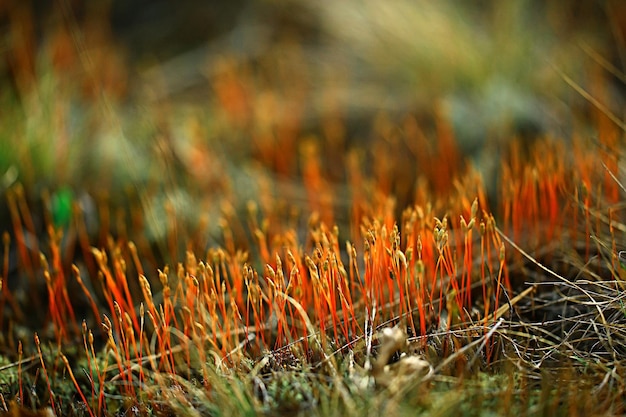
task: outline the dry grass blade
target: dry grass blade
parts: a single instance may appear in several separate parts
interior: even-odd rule
[[[590,103],[601,112],[608,118],[618,127],[623,131],[626,131],[626,123],[620,117],[615,114],[608,108],[589,93],[570,77],[566,74],[559,68],[557,66],[553,66],[554,69],[564,81],[586,100]]]

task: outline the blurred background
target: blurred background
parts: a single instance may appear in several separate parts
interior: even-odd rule
[[[201,231],[196,243],[200,249],[222,241],[223,223],[244,223],[252,206],[279,222],[301,222],[299,214],[321,213],[322,219],[355,229],[351,222],[358,213],[375,213],[373,207],[354,207],[355,188],[373,202],[394,199],[397,216],[408,205],[432,200],[444,215],[449,199],[463,183],[484,182],[488,199],[497,207],[498,170],[512,140],[520,140],[522,154],[537,138],[597,138],[597,106],[590,105],[585,93],[597,100],[613,117],[623,121],[626,6],[618,0],[513,0],[507,1],[345,0],[334,2],[299,0],[171,1],[167,0],[55,1],[4,0],[0,5],[0,84],[0,189],[4,195],[19,183],[34,210],[33,235],[45,231],[45,211],[50,211],[56,226],[69,228],[78,210],[96,242],[106,237],[99,227],[105,207],[125,220],[109,224],[112,235],[132,237],[134,231],[152,242],[167,240],[173,233],[181,243],[193,237],[189,230]],[[0,230],[12,230],[9,208],[2,202]],[[250,237],[241,231],[240,242]]]

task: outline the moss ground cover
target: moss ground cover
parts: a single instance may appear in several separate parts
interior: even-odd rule
[[[625,285],[624,73],[618,57],[623,53],[623,7],[611,2],[582,7],[585,17],[563,16],[574,4],[539,6],[533,2],[489,3],[479,8],[398,1],[383,10],[374,2],[330,8],[302,1],[276,6],[254,1],[229,33],[183,55],[149,64],[120,39],[110,23],[118,5],[60,7],[49,23],[42,24],[34,6],[13,4],[3,10],[10,32],[4,40],[7,59],[0,92],[0,172],[2,244],[0,267],[0,412],[9,415],[107,416],[138,415],[618,415],[624,413]],[[264,31],[246,32],[252,16],[275,19]],[[231,40],[248,33],[243,50]],[[529,21],[539,22],[535,32],[523,33]]]

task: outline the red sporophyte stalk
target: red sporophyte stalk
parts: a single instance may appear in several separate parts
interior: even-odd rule
[[[81,277],[81,274],[79,269],[76,265],[72,265],[72,270],[74,274],[75,278],[89,302],[94,316],[95,322],[98,323],[101,321],[100,314],[98,306],[91,293],[87,288],[84,283]]]
[[[4,322],[4,315],[5,303],[8,302],[17,320],[20,321],[24,319],[24,314],[12,293],[8,285],[9,264],[10,244],[11,240],[8,232],[4,232],[2,237],[4,250],[3,259],[3,267],[2,269],[3,273],[0,277],[0,328],[3,328]]]
[[[21,268],[28,278],[30,284],[34,289],[36,286],[35,270],[39,260],[39,253],[37,247],[30,249],[27,245],[23,225],[18,207],[17,201],[24,198],[22,186],[7,192],[7,201],[12,222]],[[32,304],[38,313],[40,308],[35,299]]]
[[[49,402],[56,416],[57,410],[55,405],[54,396],[51,385],[51,382],[49,378],[45,363],[41,349],[40,340],[37,333],[34,334],[34,339],[39,357],[42,371],[43,372],[47,387],[49,396]]]
[[[22,379],[22,361],[23,351],[22,342],[18,340],[18,375],[17,373],[18,378],[19,400],[19,402],[23,404],[24,402],[23,382]]]
[[[72,381],[78,393],[86,407],[88,412],[91,417],[95,417],[95,416],[84,394],[74,376],[72,369],[66,356],[61,353],[61,358],[64,363]]]
[[[92,358],[90,352],[88,342],[88,329],[87,325],[85,321],[83,321],[82,326],[83,345],[85,353],[87,359],[87,363],[89,378],[91,385],[91,403],[94,404],[95,403],[96,387],[94,376],[94,370],[97,366],[97,362],[94,356],[92,363]],[[97,371],[98,375],[99,378],[99,371]]]

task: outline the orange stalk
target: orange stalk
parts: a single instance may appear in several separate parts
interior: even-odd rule
[[[74,274],[75,278],[79,284],[79,285],[88,299],[93,312],[96,323],[100,323],[101,320],[99,310],[97,305],[90,292],[86,287],[81,277],[79,268],[76,265],[72,265],[72,270]]]
[[[74,376],[73,372],[71,368],[68,360],[65,355],[61,353],[61,358],[64,363],[72,381],[78,393],[86,407],[88,412],[91,417],[95,417],[91,408],[85,396],[77,382]]]
[[[50,381],[41,349],[40,340],[37,333],[35,331],[34,337],[35,343],[37,347],[38,354],[42,368],[42,371],[44,375],[46,382],[49,395],[49,400],[53,411],[57,416],[57,411],[54,400],[54,394],[52,390]]]
[[[91,399],[93,403],[95,396],[95,387],[93,371],[91,358],[87,342],[87,326],[84,320],[82,326],[83,346],[85,351],[87,360],[87,364],[89,371],[89,377],[91,384]]]
[[[23,383],[22,376],[22,361],[23,351],[22,342],[18,340],[18,371],[17,375],[18,379],[19,399],[19,400],[23,406],[24,403]]]

